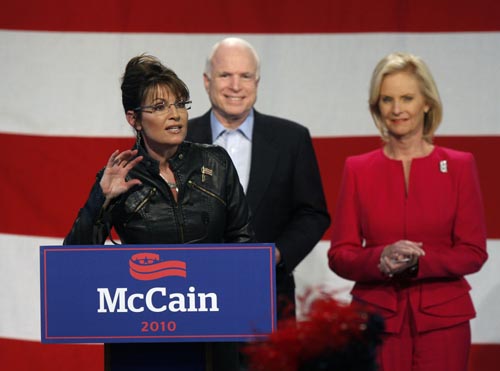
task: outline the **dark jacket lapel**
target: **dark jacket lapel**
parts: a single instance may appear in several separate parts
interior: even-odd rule
[[[185,138],[189,141],[199,143],[212,143],[212,137],[210,121],[210,117],[211,109],[204,114],[204,115],[194,119],[189,122],[187,138]]]
[[[267,126],[265,117],[256,111],[254,111],[254,125],[252,139],[252,154],[250,176],[247,192],[247,197],[251,210],[256,210],[263,196],[267,190],[271,180],[274,169],[277,165],[278,153],[279,148],[276,143],[275,137],[275,133]]]
[[[261,114],[254,110],[254,125],[252,137],[252,153],[250,175],[249,183],[246,194],[249,205],[252,211],[256,210],[264,195],[267,191],[274,171],[277,164],[279,147],[274,133],[267,124],[266,116]],[[194,142],[205,143],[212,143],[212,137],[210,121],[210,110],[203,115],[190,121],[188,129],[187,140]]]

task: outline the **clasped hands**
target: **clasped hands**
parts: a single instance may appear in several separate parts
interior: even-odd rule
[[[425,252],[422,248],[422,242],[417,242],[405,240],[400,240],[385,247],[380,257],[380,262],[378,266],[381,272],[390,277],[396,274],[398,274],[416,265],[420,257],[425,255]]]

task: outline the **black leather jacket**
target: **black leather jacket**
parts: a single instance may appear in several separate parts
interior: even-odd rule
[[[250,227],[248,206],[234,166],[225,150],[217,146],[184,142],[179,147],[178,151],[169,161],[176,178],[178,189],[178,199],[176,203],[170,189],[159,174],[159,163],[151,158],[141,145],[138,152],[145,158],[129,172],[128,177],[140,179],[143,185],[134,187],[126,193],[118,197],[104,210],[103,206],[105,199],[99,184],[103,170],[97,174],[97,179],[86,203],[80,211],[72,229],[64,241],[65,245],[104,244],[113,226],[123,244],[173,244],[196,243],[237,243],[254,242],[254,234]]]

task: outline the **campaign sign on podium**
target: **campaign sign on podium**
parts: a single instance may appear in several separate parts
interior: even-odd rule
[[[276,328],[276,315],[274,249],[274,244],[222,244],[214,245],[198,244],[191,245],[47,246],[40,246],[41,282],[41,340],[46,343],[181,342],[246,341],[266,338]]]

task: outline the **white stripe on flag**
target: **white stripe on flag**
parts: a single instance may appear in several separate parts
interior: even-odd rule
[[[496,97],[500,96],[500,75],[497,70],[500,51],[500,32],[486,33],[359,34],[273,35],[242,35],[254,44],[262,58],[262,76],[257,107],[261,111],[295,120],[309,127],[313,136],[343,136],[376,135],[367,107],[367,91],[371,72],[378,60],[391,51],[404,50],[422,56],[429,65],[438,83],[444,104],[444,123],[439,130],[438,135],[500,135],[500,104],[494,104]],[[130,136],[131,132],[122,112],[119,84],[126,62],[133,56],[145,52],[155,55],[175,70],[191,89],[193,105],[190,115],[194,117],[205,112],[210,107],[201,81],[205,58],[212,44],[225,35],[67,33],[0,31],[0,56],[5,73],[0,88],[2,120],[1,131],[45,135],[104,136]]]

